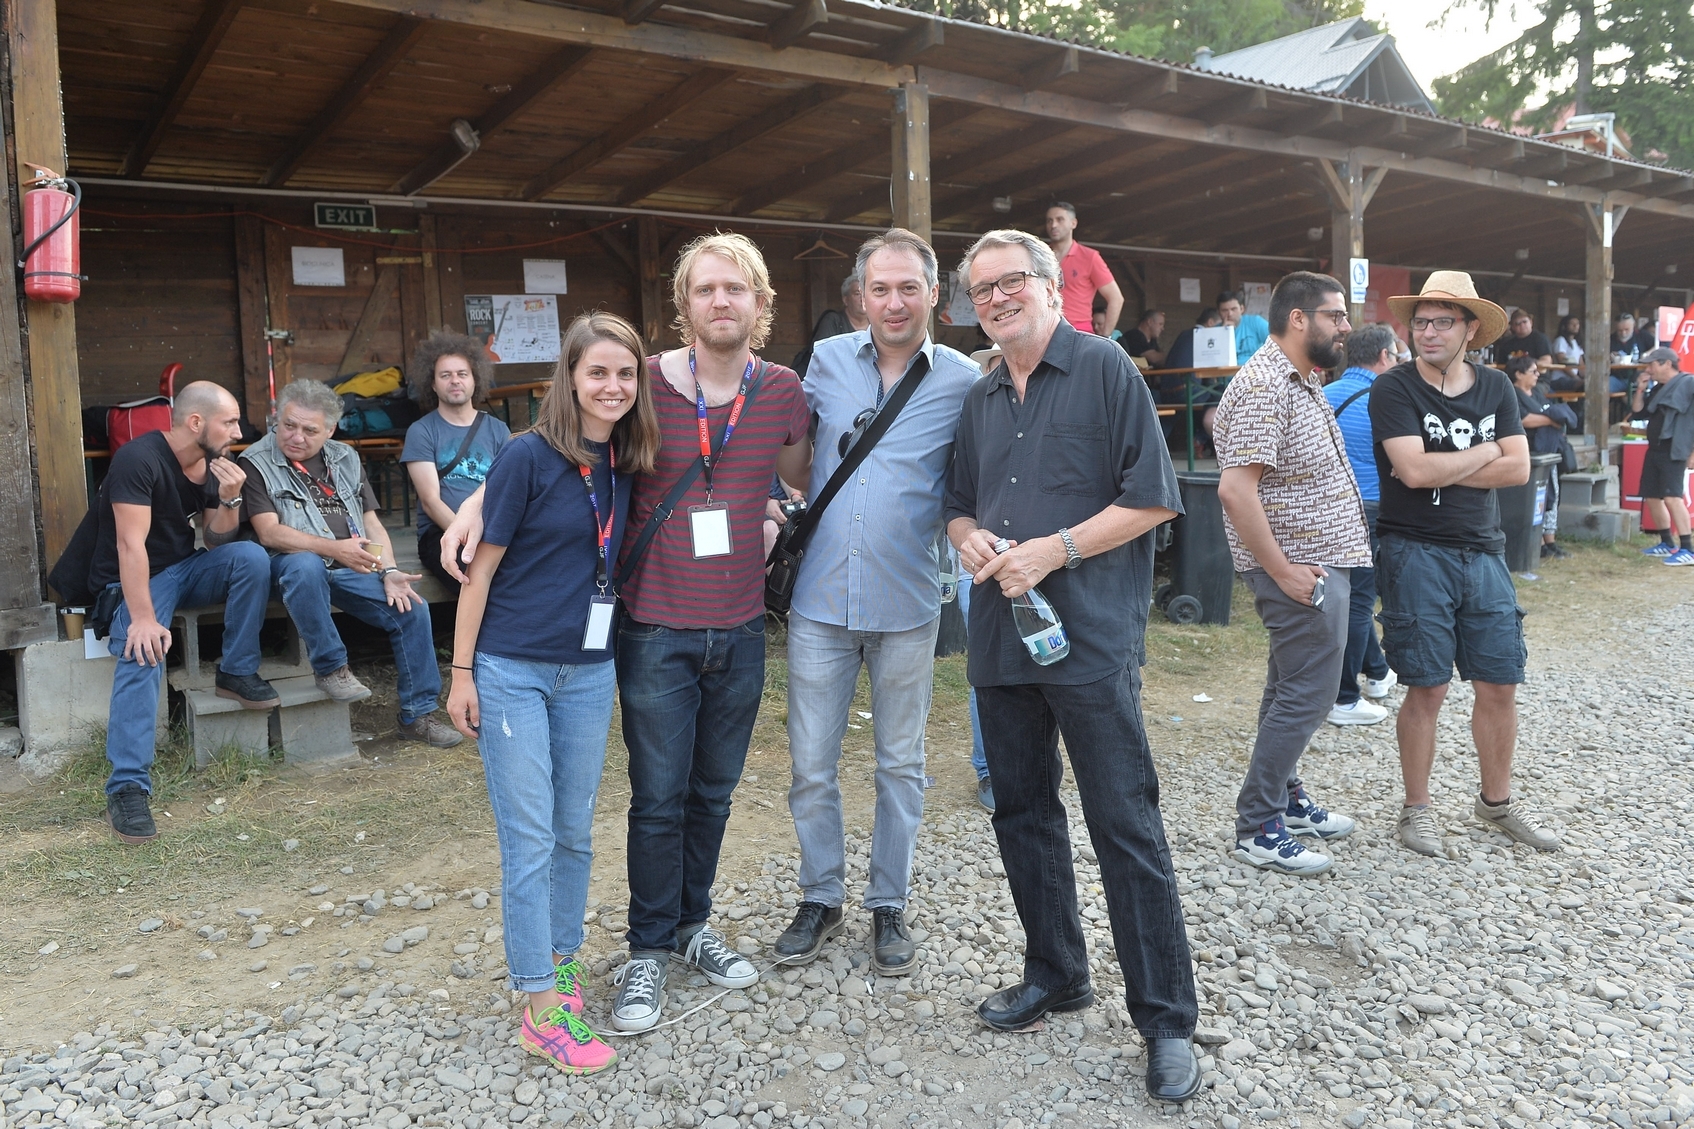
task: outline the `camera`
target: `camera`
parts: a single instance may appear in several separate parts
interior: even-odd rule
[[[805,499],[791,499],[779,503],[780,509],[787,521],[791,523],[804,516],[808,508]]]

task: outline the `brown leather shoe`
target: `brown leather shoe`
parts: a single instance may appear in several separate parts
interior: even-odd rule
[[[463,742],[464,736],[449,725],[435,718],[430,714],[408,723],[403,721],[399,725],[399,732],[407,738],[424,742],[436,748],[452,748]]]

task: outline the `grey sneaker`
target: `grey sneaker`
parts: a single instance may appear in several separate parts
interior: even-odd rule
[[[436,748],[451,748],[460,744],[464,739],[463,735],[449,725],[437,719],[432,715],[427,715],[410,722],[401,721],[398,727],[401,734],[411,739],[424,742]]]
[[[1559,851],[1563,844],[1556,834],[1535,824],[1533,814],[1526,803],[1519,798],[1511,797],[1501,805],[1490,805],[1478,795],[1472,811],[1478,820],[1502,832],[1517,842],[1527,845],[1541,851]]]
[[[636,1032],[652,1029],[660,1017],[664,1002],[668,953],[635,955],[617,971],[612,982],[621,987],[612,1006],[611,1023],[619,1031]]]
[[[1402,843],[1415,852],[1432,857],[1443,857],[1444,853],[1441,845],[1440,832],[1433,810],[1429,805],[1408,805],[1402,807],[1398,822],[1398,835]]]
[[[688,939],[683,956],[684,962],[697,968],[714,984],[727,988],[742,988],[754,984],[759,978],[759,972],[748,960],[729,948],[723,936],[708,926],[703,925]]]
[[[368,699],[373,692],[352,674],[349,666],[345,664],[338,669],[327,674],[315,674],[314,679],[317,689],[333,700],[339,702],[350,702]]]

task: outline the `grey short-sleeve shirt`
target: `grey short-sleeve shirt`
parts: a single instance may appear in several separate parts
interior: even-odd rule
[[[1082,334],[1061,320],[1019,403],[1004,362],[968,391],[959,425],[948,486],[946,521],[966,516],[993,534],[1021,542],[1077,525],[1114,504],[1129,509],[1162,508],[1181,513],[1175,475],[1148,388],[1120,347],[1106,339]],[[1034,664],[1012,624],[1010,601],[991,583],[972,593],[967,674],[972,685],[1087,684],[1142,662],[1154,556],[1151,536],[1144,536],[1069,569],[1055,570],[1039,584],[1066,626],[1072,653],[1051,667]]]

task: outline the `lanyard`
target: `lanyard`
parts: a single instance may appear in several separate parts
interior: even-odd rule
[[[319,479],[308,471],[302,462],[295,460],[291,460],[290,465],[307,483],[317,488],[328,501],[339,503],[339,494],[330,483]],[[332,474],[325,459],[325,476],[332,479]]]
[[[609,493],[610,497],[607,516],[603,524],[600,519],[600,512],[589,466],[578,466],[592,508],[598,543],[598,554],[596,583],[603,594],[607,585],[610,571],[610,560],[609,553],[616,500],[615,454],[608,443]]]
[[[707,405],[703,389],[697,378],[695,349],[690,346],[688,358],[691,375],[695,378],[698,437],[703,474],[707,489],[707,503],[711,501],[713,486],[713,463],[715,458],[720,458],[732,435],[740,417],[754,370],[754,362],[750,357],[726,423],[724,433],[715,457],[711,450],[707,414]]]

